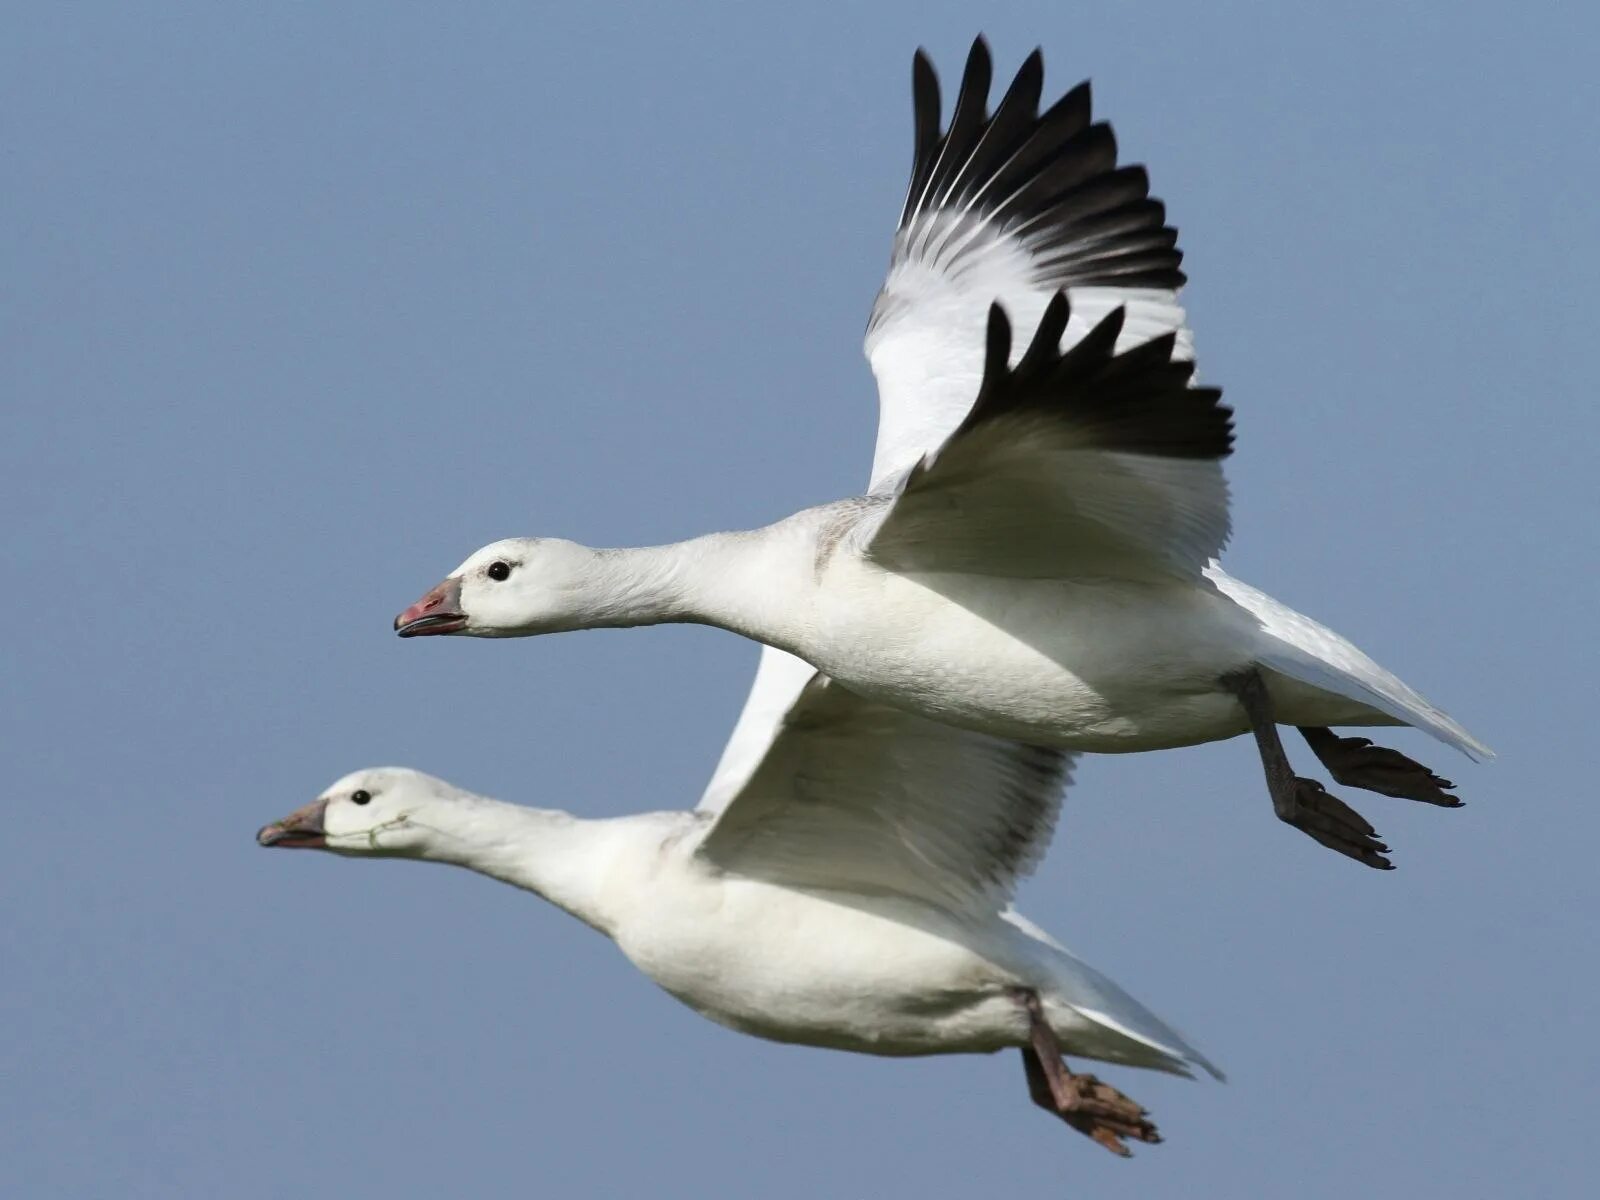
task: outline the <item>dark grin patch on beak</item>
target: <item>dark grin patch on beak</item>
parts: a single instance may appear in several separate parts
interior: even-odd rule
[[[324,816],[328,801],[318,800],[296,811],[280,821],[261,827],[256,836],[257,844],[266,847],[299,848],[326,848]]]
[[[395,617],[394,627],[399,636],[408,637],[449,634],[462,630],[467,625],[467,618],[460,610],[460,578],[450,578],[432,589],[420,600]]]
[[[432,614],[407,621],[397,617],[395,629],[400,637],[409,637],[452,633],[464,628],[467,619],[459,614]]]

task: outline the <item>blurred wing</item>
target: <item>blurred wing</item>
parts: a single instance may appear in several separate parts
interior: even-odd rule
[[[997,911],[1043,854],[1054,828],[1072,759],[1065,753],[950,727],[864,699],[819,675],[807,683],[781,721],[765,756],[737,792],[726,798],[698,852],[727,870],[789,885],[913,896],[956,911]]]
[[[870,316],[865,347],[880,392],[880,420],[871,478],[872,492],[891,491],[903,473],[947,437],[966,415],[977,393],[984,365],[984,322],[991,303],[1001,303],[1017,328],[1032,330],[1053,295],[1068,291],[1074,317],[1065,334],[1068,345],[1118,306],[1126,310],[1118,344],[1125,347],[1174,332],[1176,357],[1192,358],[1192,340],[1176,295],[1184,280],[1176,230],[1166,225],[1164,205],[1151,197],[1144,168],[1116,166],[1117,146],[1109,125],[1092,123],[1089,84],[1081,84],[1043,113],[1038,113],[1043,77],[1041,52],[1030,54],[993,114],[986,111],[992,68],[988,47],[980,36],[972,48],[949,125],[941,134],[938,76],[921,50],[914,59],[915,160],[887,277]]]
[[[1115,356],[1123,315],[1115,310],[1062,354],[1057,348],[1072,316],[1065,296],[1057,295],[1045,309],[1032,344],[1014,368],[1010,367],[1011,327],[998,304],[990,312],[983,381],[969,413],[945,443],[910,469],[870,539],[867,554],[882,566],[903,573],[953,572],[1015,578],[1196,578],[1225,543],[1229,529],[1228,494],[1220,463],[1232,450],[1231,414],[1217,389],[1192,386],[1192,362],[1172,359],[1176,339],[1171,333]]]

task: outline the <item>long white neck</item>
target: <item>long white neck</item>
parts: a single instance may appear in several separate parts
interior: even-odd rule
[[[464,794],[415,814],[410,822],[432,834],[420,857],[464,867],[536,894],[602,932],[612,934],[619,909],[649,880],[641,876],[636,861],[660,835],[646,820],[634,817],[589,821],[561,811],[534,809]]]
[[[597,550],[586,582],[587,600],[582,618],[583,627],[625,627],[673,622],[703,624],[724,628],[785,649],[793,649],[807,624],[807,601],[815,585],[815,523],[802,514],[778,524],[750,532],[720,533],[662,546]]]

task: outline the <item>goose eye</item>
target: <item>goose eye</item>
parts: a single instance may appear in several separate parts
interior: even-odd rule
[[[364,805],[370,802],[371,798],[370,792],[364,789],[359,789],[352,793],[351,800],[355,805]]]
[[[509,577],[512,568],[506,561],[496,560],[489,565],[486,573],[491,580],[497,581],[504,581]]]

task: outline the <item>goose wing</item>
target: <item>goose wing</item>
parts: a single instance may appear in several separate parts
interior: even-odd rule
[[[1174,357],[1177,337],[1171,332],[1117,355],[1126,313],[1116,308],[1062,353],[1058,348],[1072,318],[1068,299],[1060,293],[1046,306],[1029,350],[1011,367],[1011,324],[998,304],[989,311],[983,379],[970,410],[946,442],[905,471],[868,540],[867,554],[886,568],[904,573],[956,572],[1007,577],[1198,578],[1229,535],[1228,494],[1220,463],[1232,450],[1232,420],[1219,389],[1192,386],[1192,362]]]
[[[781,650],[762,644],[758,667],[745,703],[728,742],[698,805],[700,811],[720,812],[745,786],[770,749],[784,718],[816,671],[808,662]]]
[[[1144,167],[1117,165],[1117,145],[1109,125],[1092,121],[1089,84],[1083,82],[1041,113],[1042,54],[1030,54],[993,113],[987,110],[993,60],[981,36],[972,47],[948,126],[942,130],[939,79],[921,50],[914,59],[915,157],[887,276],[870,316],[864,348],[880,390],[880,416],[870,490],[886,492],[963,420],[974,400],[985,368],[985,314],[998,301],[1019,329],[1033,329],[1053,295],[1066,290],[1072,300],[1072,322],[1064,332],[1069,345],[1119,306],[1126,313],[1117,338],[1121,348],[1172,333],[1174,357],[1192,358],[1192,341],[1177,294],[1184,281],[1176,230],[1166,224],[1164,205],[1151,197]]]
[[[1043,855],[1052,834],[1072,761],[1066,753],[949,727],[861,697],[814,673],[779,718],[767,748],[737,786],[715,794],[699,807],[712,819],[697,852],[724,869],[796,886],[912,896],[957,911],[996,911]]]

